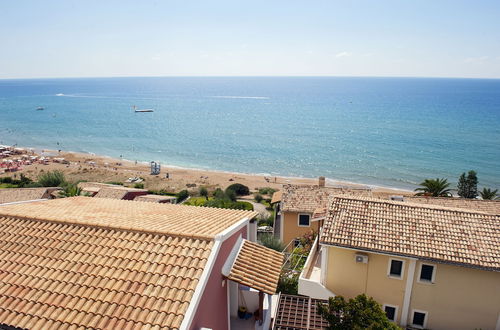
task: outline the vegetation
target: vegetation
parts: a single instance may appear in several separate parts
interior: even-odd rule
[[[498,189],[494,190],[491,190],[490,188],[483,188],[483,190],[479,192],[480,195],[483,200],[489,200],[498,199]]]
[[[285,294],[297,295],[298,293],[298,283],[299,273],[295,273],[286,271],[282,271],[280,275],[277,287],[277,292],[279,292]]]
[[[458,195],[463,198],[474,199],[478,196],[478,191],[477,186],[478,182],[477,173],[471,169],[466,176],[465,172],[460,176],[458,184]]]
[[[209,197],[208,190],[204,187],[200,187],[199,192],[200,196],[205,197],[205,198],[208,202],[209,199]]]
[[[182,190],[176,194],[177,202],[178,203],[180,203],[189,197],[189,192],[186,190]]]
[[[49,171],[45,173],[40,174],[38,177],[38,183],[43,186],[46,187],[59,187],[63,186],[66,182],[64,174],[62,171],[54,170],[56,171]]]
[[[265,233],[267,234],[262,234],[259,239],[259,243],[264,246],[279,252],[283,251],[285,247],[283,243],[280,239],[276,237],[272,234],[269,234]]]
[[[78,187],[77,184],[71,184],[67,183],[69,184],[65,184],[62,191],[59,192],[59,196],[62,197],[70,197],[77,196],[81,195],[81,188]]]
[[[272,188],[268,187],[264,187],[266,188],[259,188],[258,192],[260,193],[258,194],[265,195],[272,195],[275,191],[276,193],[276,190]]]
[[[173,192],[168,192],[168,191],[164,189],[159,189],[161,190],[148,190],[148,194],[152,194],[166,196],[177,196],[177,194]]]
[[[257,193],[256,195],[255,193],[254,200],[258,203],[262,202],[263,198],[263,196],[261,194]]]
[[[21,173],[20,178],[21,179],[18,179],[10,177],[1,177],[0,180],[0,188],[20,188],[37,187],[42,186],[32,180]]]
[[[135,183],[133,187],[137,189],[144,189],[144,183]]]
[[[115,185],[119,185],[123,186],[124,185],[123,182],[111,181],[105,183],[108,184]]]
[[[401,329],[393,323],[389,321],[380,304],[376,302],[373,298],[367,297],[364,293],[354,298],[347,301],[341,296],[330,297],[327,304],[318,303],[317,308],[318,312],[329,324],[328,329],[332,330],[351,329]]]
[[[451,185],[447,181],[447,179],[441,179],[437,178],[435,179],[427,179],[420,183],[420,188],[415,189],[415,191],[420,191],[415,195],[420,195],[436,197],[452,197],[451,190],[447,188]]]
[[[206,202],[203,206],[212,207],[231,209],[248,210],[253,210],[253,205],[250,203],[246,202],[234,201],[223,199],[215,199],[215,198]]]
[[[238,196],[245,196],[250,194],[249,188],[248,187],[244,185],[239,183],[236,183],[231,185],[226,188],[226,193],[227,195],[228,191],[234,191],[234,193]]]

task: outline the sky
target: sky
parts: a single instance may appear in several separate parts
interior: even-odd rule
[[[389,0],[304,1],[286,0],[218,1],[160,1],[94,0],[78,1],[66,0],[54,1],[0,0],[0,78],[155,76],[391,76],[500,78],[500,1]]]

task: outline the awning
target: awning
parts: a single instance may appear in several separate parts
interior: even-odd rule
[[[282,191],[277,191],[275,192],[274,192],[271,200],[271,204],[272,204],[276,203],[281,202],[282,196]]]
[[[243,239],[239,245],[237,244],[235,248],[239,248],[233,254],[233,258],[230,257],[223,269],[223,274],[229,279],[238,283],[268,294],[275,294],[280,274],[283,261],[283,254],[253,242]]]

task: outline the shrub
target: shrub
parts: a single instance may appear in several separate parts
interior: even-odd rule
[[[56,187],[63,186],[66,182],[65,177],[63,172],[56,170],[54,171],[49,171],[38,176],[38,183],[45,187]]]
[[[177,203],[181,203],[183,201],[187,198],[189,197],[189,192],[187,190],[184,190],[180,191],[180,192],[176,194],[177,199]]]
[[[251,203],[245,202],[235,202],[225,199],[211,199],[213,200],[206,201],[203,206],[212,207],[231,209],[248,210],[253,210],[253,206]]]
[[[135,183],[133,187],[137,189],[144,189],[144,183]]]
[[[232,190],[226,190],[224,199],[231,200],[229,201],[235,202],[237,198],[237,194]]]
[[[177,194],[172,192],[168,192],[168,191],[164,189],[159,189],[161,190],[148,190],[148,194],[160,195],[169,196],[177,196]]]
[[[287,271],[283,271],[280,275],[277,288],[277,292],[283,293],[284,294],[297,295],[298,293],[298,282],[299,274],[297,273]]]
[[[231,185],[226,188],[226,194],[229,190],[234,191],[234,193],[238,196],[242,196],[249,195],[250,193],[249,188],[242,184],[236,183]]]
[[[1,178],[0,179],[0,183],[10,184],[14,182],[13,181],[12,177],[3,177]]]
[[[265,188],[259,188],[258,192],[260,193],[258,194],[267,195],[272,195],[275,191],[276,193],[276,190],[272,188],[268,187],[263,187]]]
[[[123,182],[111,181],[105,183],[108,184],[115,185],[119,185],[123,186],[124,185]]]
[[[219,188],[217,188],[214,192],[213,194],[214,198],[219,199],[223,199],[225,198],[225,194],[223,190]]]
[[[255,194],[254,199],[257,203],[259,203],[263,200],[263,196],[262,195],[258,193],[259,194]]]
[[[204,187],[200,187],[199,192],[200,196],[205,197],[207,201],[208,199],[208,190]]]
[[[279,252],[283,251],[285,247],[284,245],[279,238],[276,237],[272,234],[262,234],[259,239],[259,243],[264,246]]]

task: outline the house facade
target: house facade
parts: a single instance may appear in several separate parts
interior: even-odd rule
[[[463,209],[361,198],[335,197],[331,201],[320,236],[315,243],[299,280],[299,293],[322,299],[337,295],[351,298],[363,293],[372,297],[382,305],[390,320],[404,327],[432,329],[500,329],[500,217],[496,215]]]
[[[282,261],[282,255],[248,240],[255,228],[250,222],[256,216],[256,212],[130,201],[104,198],[74,197],[69,198],[0,205],[0,234],[4,241],[0,253],[0,327],[13,327],[35,329],[59,328],[132,329],[152,328],[159,329],[240,329],[234,324],[244,322],[245,328],[262,329],[270,323],[270,297],[276,289]],[[241,305],[247,305],[250,316],[243,320],[233,316]]]
[[[274,235],[280,239],[288,249],[292,249],[298,242],[296,239],[312,231],[317,234],[323,222],[323,216],[327,206],[328,200],[331,196],[339,194],[345,194],[371,196],[371,190],[367,188],[358,188],[360,189],[337,187],[329,187],[325,186],[324,178],[320,178],[317,185],[297,185],[289,184],[283,185],[282,189],[274,194],[272,201],[275,206],[275,211]]]

